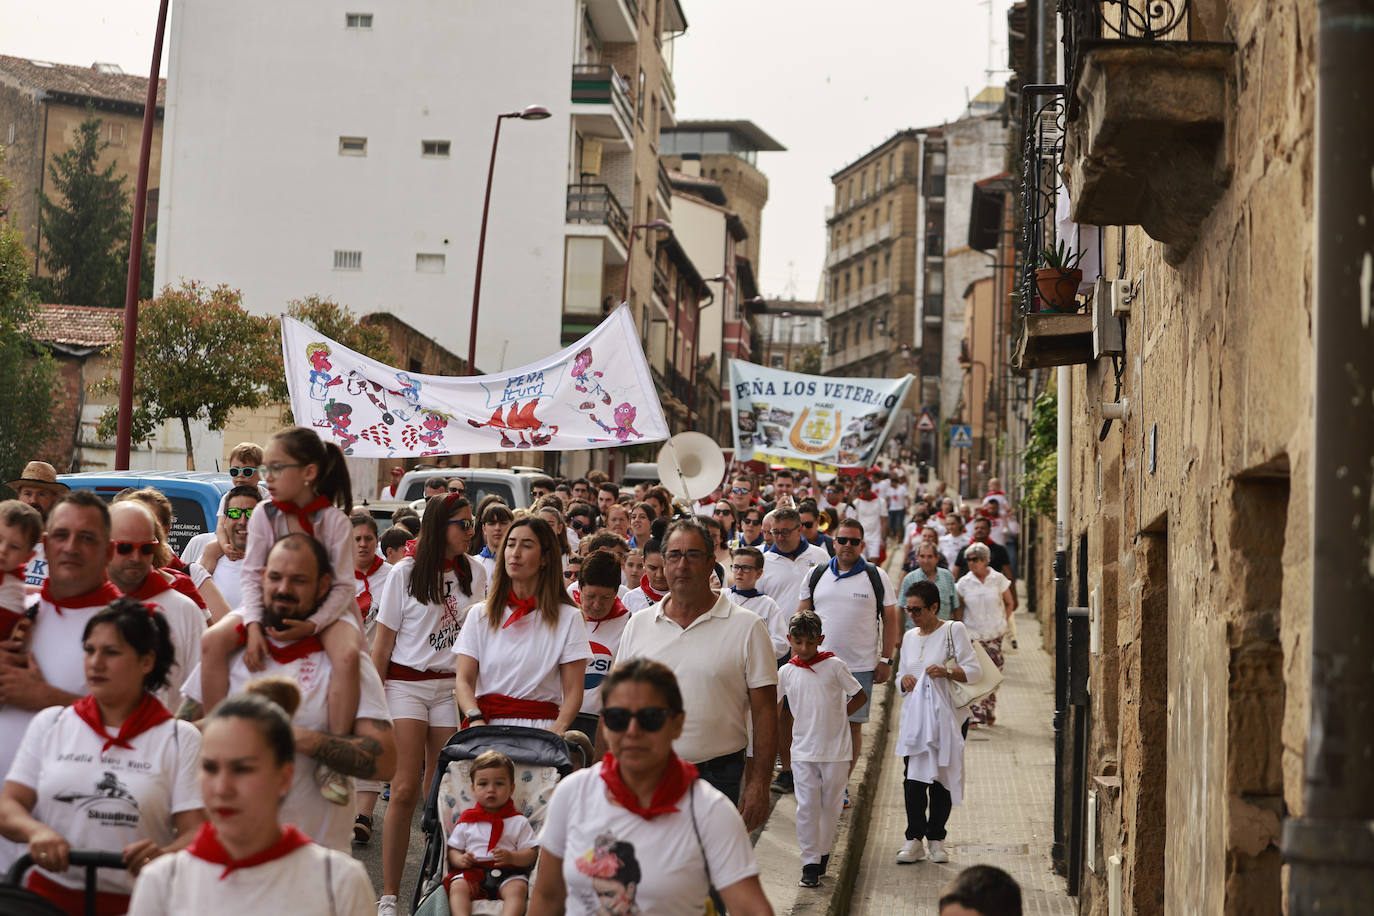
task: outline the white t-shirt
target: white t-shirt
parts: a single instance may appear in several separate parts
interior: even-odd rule
[[[46,559],[44,545],[40,539],[34,546],[34,553],[26,565],[25,572],[25,581],[27,585],[40,586],[47,579],[49,565]]]
[[[411,579],[414,571],[414,557],[406,557],[395,565],[379,597],[375,597],[376,621],[397,632],[391,658],[393,662],[423,671],[454,671],[455,659],[451,650],[457,639],[469,608],[485,599],[487,591],[486,573],[480,564],[469,560],[472,575],[470,595],[464,593],[459,586],[456,573],[449,567],[443,572],[444,602],[440,604],[423,604],[410,594]]]
[[[494,851],[488,849],[493,825],[486,822],[456,823],[447,841],[448,847],[470,853],[480,861],[490,861]],[[518,851],[532,848],[538,845],[536,834],[529,821],[522,814],[503,818],[503,832],[495,847],[496,850]]]
[[[846,705],[848,700],[863,688],[837,655],[817,663],[810,669],[789,663],[779,669],[778,698],[787,697],[793,719],[791,755],[793,760],[808,762],[848,762],[852,756],[852,745]]]
[[[216,540],[216,532],[210,531],[193,536],[186,544],[180,556],[181,561],[187,565],[199,561],[208,545]],[[231,607],[235,605],[231,602]]]
[[[486,555],[480,552],[473,557],[484,569],[487,575],[487,581],[490,582],[494,579],[495,556],[489,553]],[[483,551],[490,550],[484,546]]]
[[[866,552],[869,558],[876,558],[881,540],[882,524],[885,520],[886,501],[880,496],[871,500],[856,499],[854,503],[854,517],[863,525],[866,547]]]
[[[823,573],[812,595],[809,578],[801,582],[802,599],[810,598],[814,609],[822,621],[825,636],[824,649],[833,652],[853,671],[872,671],[876,666],[882,633],[872,583],[866,571],[851,568],[850,573],[840,580],[830,568]],[[882,606],[896,605],[896,593],[885,570],[875,564],[867,564],[877,569],[882,587]]]
[[[655,604],[655,600],[645,593],[642,586],[627,591],[621,598],[623,604],[633,613]]]
[[[684,629],[664,615],[662,602],[632,615],[621,641],[616,659],[643,657],[662,662],[675,672],[686,711],[684,730],[673,746],[678,756],[695,763],[740,751],[747,746],[750,723],[749,689],[777,684],[777,663],[768,631],[761,618],[731,602],[726,591],[721,593],[714,606]]]
[[[294,916],[375,916],[375,893],[363,865],[346,853],[311,844],[296,848],[284,856],[259,865],[236,869],[224,876],[224,866],[200,859],[185,851],[155,859],[140,874],[129,910],[130,916],[178,916],[191,913],[201,916],[242,916],[246,914],[290,914]]]
[[[580,609],[571,605],[560,605],[556,628],[548,626],[539,612],[527,615],[510,626],[493,629],[484,618],[485,604],[471,606],[452,650],[453,655],[464,655],[476,659],[479,664],[476,692],[478,697],[495,694],[517,699],[561,703],[563,697],[560,668],[562,664],[591,658],[592,653]],[[503,625],[515,613],[509,606],[502,613]]]
[[[791,618],[782,612],[776,601],[764,593],[747,598],[732,589],[730,593],[730,600],[739,606],[756,614],[764,620],[776,658],[782,658],[789,654],[791,648],[786,637]]]
[[[662,916],[700,916],[712,883],[723,889],[758,874],[758,866],[743,823],[734,806],[717,790],[699,778],[678,804],[679,811],[647,820],[615,804],[605,791],[600,763],[566,777],[555,789],[539,839],[540,848],[561,859],[566,892],[565,912],[570,916],[592,916],[602,913],[596,890],[629,890],[614,880],[612,855],[625,867],[632,858],[640,877],[632,895],[637,912]],[[607,866],[613,877],[593,879],[586,870],[598,871],[597,866]]]
[[[353,801],[353,780],[349,778],[350,798],[347,805],[332,804],[322,796],[313,775],[316,763],[313,758],[297,753],[294,780],[280,811],[281,823],[292,823],[318,843],[343,852],[351,851],[352,823],[356,811]],[[257,673],[248,671],[240,651],[233,656],[229,669],[229,695],[242,692],[247,683],[262,676],[281,675],[293,680],[301,691],[301,703],[293,719],[295,726],[328,733],[327,695],[332,668],[326,652],[321,650],[283,665],[268,657],[265,671]],[[378,719],[390,722],[384,687],[370,659],[364,654],[359,658],[361,694],[356,719]],[[181,690],[186,697],[203,701],[198,665]]]
[[[614,663],[615,657],[631,615],[627,613],[617,617],[595,621],[584,618],[591,654],[586,669],[583,700],[579,713],[599,716],[601,711],[600,691],[601,685]]]
[[[905,511],[908,505],[909,499],[909,492],[906,484],[900,484],[893,486],[889,486],[887,494],[887,502],[889,511]]]
[[[1006,630],[1006,621],[1004,604],[1001,595],[1010,588],[1010,582],[1002,573],[990,568],[986,578],[980,583],[974,573],[968,572],[956,582],[956,590],[964,601],[963,622],[971,639],[990,640],[1001,636]]]
[[[191,670],[199,664],[202,637],[206,628],[205,614],[193,600],[175,589],[169,588],[143,602],[164,614],[167,620],[174,651],[174,662],[169,672],[168,686],[157,692],[158,698],[174,713],[179,709],[184,698],[179,688]],[[149,575],[159,575],[158,570],[153,570]]]
[[[35,819],[59,832],[73,848],[121,851],[128,844],[147,838],[164,847],[174,840],[173,814],[203,808],[198,779],[199,731],[187,721],[169,719],[131,739],[132,750],[114,746],[102,753],[101,748],[107,742],[70,707],[49,707],[33,716],[6,779],[34,790],[37,799],[32,812]],[[100,869],[97,888],[103,892],[128,894],[134,882],[126,870]],[[74,889],[84,889],[84,870],[72,869],[62,873],[42,872],[48,879]]]
[[[379,556],[380,562],[370,574],[364,573],[361,578],[355,568],[355,594],[360,600],[366,590],[370,596],[364,618],[364,632],[369,644],[374,630],[380,599],[394,567]],[[361,599],[358,607],[363,610]],[[474,568],[479,564],[473,563]]]
[[[242,576],[243,560],[232,560],[222,555],[215,564],[215,569],[211,577],[231,609],[237,609],[242,603]]]
[[[771,548],[764,551],[764,566],[756,585],[758,590],[773,598],[788,620],[799,608],[801,584],[814,566],[829,563],[830,556],[824,548],[804,542],[806,547],[797,557],[791,558]]]

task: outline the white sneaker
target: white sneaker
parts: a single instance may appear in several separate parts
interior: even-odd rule
[[[897,864],[909,864],[919,862],[926,858],[926,851],[920,838],[906,841],[897,854],[896,858]]]
[[[933,840],[929,840],[929,858],[932,863],[942,864],[949,862],[949,857],[945,850],[941,841]]]
[[[377,905],[377,912],[378,916],[397,916],[397,895],[386,895],[379,898]]]

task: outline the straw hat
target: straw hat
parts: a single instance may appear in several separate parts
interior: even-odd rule
[[[71,489],[66,485],[58,481],[56,471],[52,465],[42,461],[31,461],[25,466],[20,478],[8,482],[8,486],[17,491],[21,486],[40,487],[48,488],[56,492],[67,492]]]

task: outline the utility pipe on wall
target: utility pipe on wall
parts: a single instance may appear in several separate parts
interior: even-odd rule
[[[1057,368],[1056,383],[1057,470],[1056,489],[1056,548],[1054,561],[1055,587],[1054,629],[1055,633],[1055,713],[1053,723],[1055,748],[1054,839],[1052,859],[1057,870],[1064,874],[1068,863],[1066,854],[1068,835],[1064,801],[1067,782],[1065,769],[1068,763],[1065,743],[1064,726],[1068,711],[1068,549],[1070,500],[1072,376],[1070,367],[1062,366]]]

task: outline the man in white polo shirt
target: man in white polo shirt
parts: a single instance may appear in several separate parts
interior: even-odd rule
[[[317,636],[290,642],[270,638],[265,670],[256,674],[249,671],[240,651],[230,665],[230,695],[241,692],[247,683],[260,676],[281,675],[295,682],[301,693],[301,704],[293,718],[297,755],[294,780],[281,808],[281,821],[293,823],[319,844],[348,853],[355,811],[352,780],[348,802],[334,805],[322,795],[313,775],[318,761],[343,774],[362,779],[389,780],[397,761],[394,734],[382,684],[369,658],[360,657],[361,696],[351,735],[333,735],[324,731],[328,721],[327,694],[332,666]],[[316,539],[304,534],[290,534],[279,539],[270,549],[263,575],[264,621],[269,637],[283,621],[309,619],[331,587],[330,558]],[[188,698],[177,715],[194,720],[203,717],[199,666],[181,689]]]
[[[825,648],[845,663],[870,698],[874,684],[886,683],[891,674],[892,655],[902,631],[893,586],[886,572],[875,564],[868,564],[862,555],[866,531],[858,521],[850,519],[840,523],[835,532],[836,557],[823,569],[809,576],[801,585],[801,608],[815,610],[824,623]],[[871,700],[849,717],[853,752],[850,771],[861,750],[861,725],[869,719]]]
[[[802,536],[800,513],[795,509],[777,509],[772,512],[773,522],[772,526],[773,544],[764,551],[764,569],[756,587],[762,593],[772,597],[787,620],[799,609],[801,583],[814,567],[828,563],[831,557],[824,548],[809,543]]]
[[[146,505],[136,500],[124,500],[111,506],[111,540],[115,549],[107,569],[109,579],[123,594],[161,612],[167,621],[174,652],[174,662],[168,673],[168,685],[156,695],[171,711],[179,708],[184,698],[178,688],[198,661],[202,636],[206,627],[206,615],[192,599],[173,588],[171,575],[154,567],[155,552],[163,537],[158,522]]]
[[[702,778],[738,804],[747,828],[752,831],[763,824],[769,814],[769,778],[775,753],[777,665],[767,629],[761,617],[730,602],[728,590],[714,593],[709,586],[713,563],[712,536],[700,521],[690,518],[671,522],[665,535],[663,555],[670,593],[660,602],[633,614],[622,635],[616,658],[646,657],[663,663],[675,672],[683,696],[686,716],[682,735],[673,743],[676,754],[697,766]],[[746,775],[745,756],[752,724],[753,752]]]

